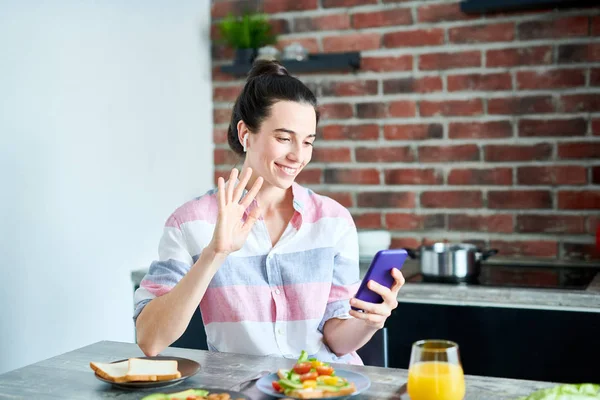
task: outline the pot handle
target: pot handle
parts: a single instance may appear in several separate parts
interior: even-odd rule
[[[481,253],[481,260],[485,260],[494,255],[498,253],[498,249],[488,249],[490,250],[486,250]]]
[[[419,251],[414,249],[408,248],[404,248],[409,256],[410,257],[413,259],[418,259],[419,257]]]

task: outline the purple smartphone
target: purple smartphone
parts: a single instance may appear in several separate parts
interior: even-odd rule
[[[393,268],[401,269],[408,255],[405,249],[391,249],[389,250],[382,250],[376,253],[366,274],[362,281],[355,298],[368,302],[377,304],[383,302],[382,296],[372,291],[366,285],[371,279],[386,287],[391,288],[394,283],[394,279],[390,273]],[[360,311],[359,308],[351,307],[353,310]]]

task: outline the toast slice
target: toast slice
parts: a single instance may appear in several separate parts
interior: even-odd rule
[[[354,383],[350,383],[350,385],[341,389],[338,391],[330,391],[315,389],[310,390],[304,389],[294,390],[287,395],[290,397],[294,397],[302,399],[311,399],[333,397],[338,397],[347,396],[355,392],[356,390]]]
[[[181,374],[178,370],[178,364],[176,360],[152,360],[133,358],[128,359],[128,370],[125,377],[127,381],[162,381],[181,378]]]
[[[118,383],[127,381],[126,377],[129,367],[128,359],[118,363],[102,363],[90,362],[90,367],[94,370],[96,374],[105,379],[114,382]]]

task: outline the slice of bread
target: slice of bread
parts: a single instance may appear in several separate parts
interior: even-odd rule
[[[96,374],[105,379],[114,382],[118,383],[127,381],[126,377],[129,367],[128,359],[118,363],[102,363],[90,362],[90,367],[94,370]]]
[[[162,381],[180,378],[181,374],[178,370],[178,364],[176,360],[152,360],[133,358],[128,359],[129,364],[127,373],[125,377],[127,381]]]
[[[349,386],[334,392],[333,391],[313,390],[309,390],[303,389],[291,391],[288,395],[292,397],[303,399],[323,398],[332,397],[338,397],[347,396],[355,392],[357,387],[351,382]]]

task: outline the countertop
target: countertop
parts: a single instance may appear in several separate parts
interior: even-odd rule
[[[275,371],[280,368],[289,368],[293,361],[275,357],[263,357],[226,353],[218,353],[199,350],[169,348],[160,354],[192,359],[200,363],[201,368],[198,374],[175,386],[167,388],[142,391],[126,391],[117,389],[95,378],[89,366],[90,361],[109,362],[126,358],[143,356],[137,345],[130,343],[103,341],[0,375],[0,398],[71,399],[113,399],[128,400],[139,399],[153,392],[175,392],[187,389],[208,387],[225,389],[263,370]],[[466,375],[466,400],[515,399],[540,389],[552,387],[553,383],[494,378]],[[356,366],[344,366],[343,368],[364,374],[370,378],[373,385],[359,398],[365,400],[382,400],[386,399],[403,400],[410,399],[406,393],[407,371],[402,369]],[[273,398],[260,393],[253,384],[242,392],[255,400],[268,400]]]

